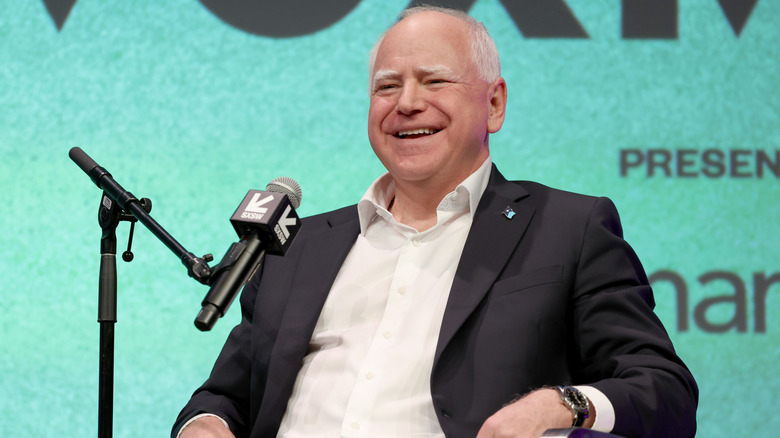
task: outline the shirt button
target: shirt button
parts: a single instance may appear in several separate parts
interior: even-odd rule
[[[365,374],[365,378],[368,380],[372,380],[375,376],[375,373],[373,372],[369,372]]]
[[[386,331],[384,331],[383,334],[382,334],[385,339],[389,339],[392,338],[393,334],[392,331],[388,330]]]
[[[402,286],[397,289],[397,293],[401,295],[405,295],[407,293],[408,289],[406,286]]]
[[[412,242],[413,246],[418,247],[422,246],[421,245],[421,242],[419,240],[416,239],[412,240]]]
[[[357,422],[352,422],[351,424],[351,428],[354,430],[360,430],[360,424]]]

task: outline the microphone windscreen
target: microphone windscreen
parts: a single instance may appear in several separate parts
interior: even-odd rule
[[[267,184],[266,190],[287,195],[293,207],[297,209],[300,205],[302,197],[302,191],[300,185],[293,179],[289,177],[277,177]]]

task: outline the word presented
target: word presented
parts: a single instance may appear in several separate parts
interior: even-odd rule
[[[619,171],[621,177],[626,177],[630,174],[640,174],[647,177],[686,178],[753,178],[760,179],[766,177],[780,178],[780,150],[776,149],[772,151],[743,149],[733,149],[729,150],[713,149],[698,150],[694,149],[621,149],[619,155]]]

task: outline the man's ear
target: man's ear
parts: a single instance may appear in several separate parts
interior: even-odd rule
[[[489,107],[488,122],[488,133],[494,133],[500,130],[504,120],[507,98],[507,89],[505,80],[502,78],[497,78],[488,88]]]

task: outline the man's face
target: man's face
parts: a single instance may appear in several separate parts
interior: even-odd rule
[[[368,126],[369,139],[375,153],[397,182],[410,182],[451,189],[478,168],[488,155],[488,133],[497,132],[503,121],[506,92],[504,81],[499,79],[490,84],[480,79],[471,55],[467,26],[455,17],[435,12],[424,12],[405,19],[389,31],[378,50],[373,70]]]

